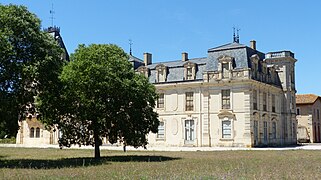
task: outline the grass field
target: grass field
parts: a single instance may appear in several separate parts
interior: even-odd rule
[[[292,151],[219,151],[207,152],[165,152],[143,151],[130,151],[128,152],[101,150],[102,159],[98,162],[92,158],[93,154],[93,150],[67,149],[46,149],[12,148],[0,148],[0,179],[93,179],[91,180],[100,179],[321,179],[321,151],[292,150]]]

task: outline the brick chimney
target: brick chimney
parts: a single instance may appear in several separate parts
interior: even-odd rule
[[[148,53],[144,53],[144,62],[145,66],[152,64],[152,54]]]
[[[188,59],[188,53],[184,52],[182,54],[182,61],[187,61]]]
[[[255,50],[256,50],[256,41],[255,40],[251,40],[250,43],[250,47]]]

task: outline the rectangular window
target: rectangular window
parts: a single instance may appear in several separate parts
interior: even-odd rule
[[[267,111],[267,94],[265,93],[263,93],[263,111]]]
[[[164,108],[164,93],[160,93],[157,101],[157,108]]]
[[[254,144],[257,145],[258,143],[258,121],[255,120],[254,123],[253,132],[254,130]]]
[[[252,68],[252,74],[255,80],[257,77],[257,72],[258,68],[256,63],[254,62],[252,62],[253,67],[252,65],[253,70]]]
[[[193,92],[186,92],[186,111],[193,111]]]
[[[275,139],[276,139],[276,122],[272,122],[272,138]]]
[[[223,121],[222,122],[222,138],[229,138],[229,140],[232,136],[231,135],[231,121],[229,120],[225,120]]]
[[[263,124],[264,126],[263,136],[264,138],[264,144],[267,144],[268,142],[268,130],[267,123],[265,120]]]
[[[165,126],[164,122],[160,122],[159,127],[158,125],[158,129],[157,138],[162,139],[166,138],[165,137]]]
[[[319,121],[320,116],[319,109],[317,109],[317,118]]]
[[[187,80],[192,80],[193,78],[193,71],[192,67],[188,67],[190,68],[187,68],[187,73],[186,75],[187,77],[186,76]]]
[[[255,90],[253,90],[253,109],[256,110],[257,110],[257,91]]]
[[[300,108],[297,108],[297,115],[300,115]]]
[[[272,112],[276,112],[276,110],[275,106],[276,102],[275,95],[272,95]]]
[[[194,136],[194,120],[185,120],[185,139],[187,142],[194,141],[195,137]]]
[[[229,63],[223,63],[222,66],[222,70],[223,78],[229,78]]]
[[[230,109],[230,90],[222,90],[222,109]]]

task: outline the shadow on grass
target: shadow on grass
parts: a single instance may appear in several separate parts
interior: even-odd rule
[[[99,159],[85,157],[83,158],[70,158],[53,160],[31,159],[0,159],[0,168],[12,168],[35,169],[52,169],[61,168],[80,167],[95,166],[105,164],[109,164],[112,162],[158,162],[174,160],[181,159],[179,158],[175,158],[164,156],[109,156],[107,157],[102,157]]]

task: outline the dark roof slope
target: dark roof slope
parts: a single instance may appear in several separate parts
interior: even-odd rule
[[[226,44],[222,46],[217,46],[219,47],[209,49],[208,52],[208,62],[206,68],[207,71],[214,71],[218,70],[218,58],[223,55],[227,55],[233,57],[235,61],[235,67],[236,69],[241,68],[249,68],[251,67],[250,58],[252,55],[257,54],[260,58],[260,60],[264,60],[265,54],[239,43],[234,42],[232,43]]]

